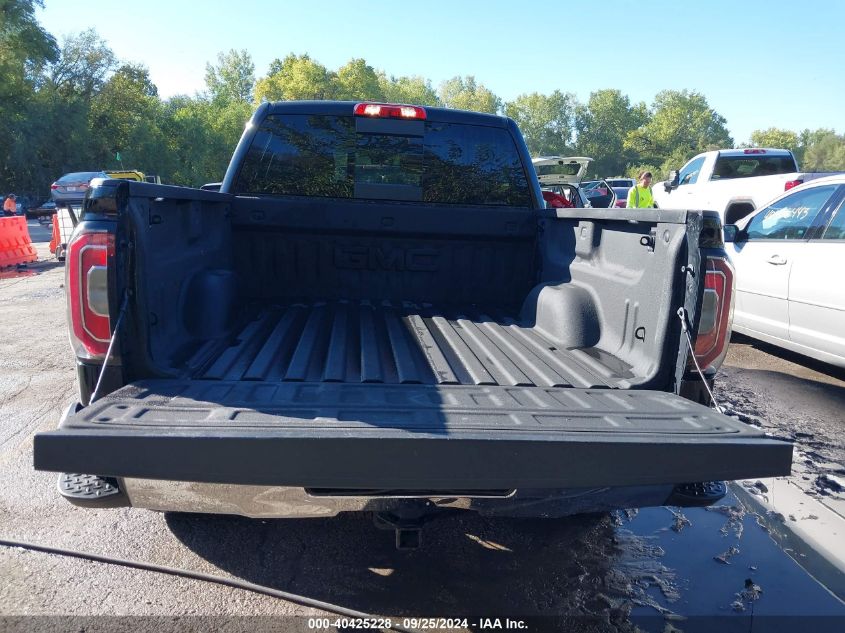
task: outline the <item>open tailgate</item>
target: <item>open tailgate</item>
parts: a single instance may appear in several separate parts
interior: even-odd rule
[[[791,470],[792,444],[767,437],[759,430],[673,394],[653,391],[489,386],[150,380],[131,384],[85,408],[71,409],[56,430],[35,435],[34,461],[37,470],[201,482],[308,487],[411,489],[421,490],[611,486],[680,483],[787,475]]]

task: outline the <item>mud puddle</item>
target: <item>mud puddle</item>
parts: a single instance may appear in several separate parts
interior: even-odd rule
[[[668,633],[672,631],[773,630],[766,626],[786,623],[789,628],[780,630],[804,631],[845,630],[845,605],[805,571],[774,542],[755,513],[749,510],[730,492],[718,505],[707,508],[651,508],[615,515],[619,553],[614,566],[628,582],[626,589],[632,603],[631,622],[642,630]]]

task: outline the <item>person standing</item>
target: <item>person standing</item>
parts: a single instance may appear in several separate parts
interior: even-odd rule
[[[3,209],[4,215],[8,215],[15,216],[17,208],[16,203],[16,198],[15,194],[9,194],[5,200],[3,205]]]
[[[635,186],[630,189],[627,199],[627,208],[654,208],[655,206],[651,187],[652,177],[652,173],[648,171],[644,171],[639,174],[638,181]]]

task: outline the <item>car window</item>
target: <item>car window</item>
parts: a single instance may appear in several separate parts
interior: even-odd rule
[[[103,172],[74,172],[62,176],[57,182],[63,183],[66,182],[76,182],[89,181],[94,178],[104,176]]]
[[[711,180],[720,180],[771,175],[794,173],[798,170],[792,155],[770,155],[744,154],[736,156],[728,156],[720,155],[715,164]]]
[[[749,240],[765,239],[770,240],[803,239],[821,209],[837,189],[836,185],[830,185],[811,188],[787,196],[756,214],[748,224],[746,231]]]
[[[679,185],[693,184],[697,181],[698,175],[705,160],[705,157],[700,157],[691,161],[680,170],[679,175]]]
[[[308,115],[269,115],[263,122],[252,142],[235,185],[235,193],[415,201],[427,203],[531,207],[529,184],[514,140],[507,129],[483,126],[426,121],[420,135],[358,130],[353,116]]]
[[[835,214],[830,223],[823,234],[822,239],[839,240],[845,240],[845,204],[841,204]]]

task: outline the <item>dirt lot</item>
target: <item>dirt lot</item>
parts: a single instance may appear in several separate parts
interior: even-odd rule
[[[754,516],[730,493],[716,508],[681,511],[662,508],[545,521],[481,519],[473,516],[446,518],[426,528],[422,550],[396,552],[392,533],[377,531],[366,516],[341,516],[331,519],[259,521],[239,518],[155,513],[135,509],[83,510],[65,503],[56,492],[56,475],[32,470],[32,434],[55,427],[62,409],[75,398],[75,375],[64,323],[63,265],[48,260],[44,232],[32,227],[44,260],[25,272],[0,275],[0,524],[0,536],[136,559],[239,578],[373,613],[395,616],[468,616],[468,629],[484,630],[479,618],[499,615],[564,617],[583,629],[631,630],[630,616],[651,618],[640,622],[648,630],[663,631],[667,624],[682,629],[680,617],[721,617],[749,631],[749,617],[825,615],[845,618],[845,606],[776,545]],[[304,616],[315,612],[284,601],[211,584],[17,549],[0,548],[0,628],[25,627],[36,620],[11,620],[8,616],[142,615],[147,616]],[[836,372],[776,356],[746,340],[734,345],[719,390],[736,414],[794,438],[819,456],[815,463],[831,470],[842,466],[842,408],[845,383]],[[255,630],[254,620],[227,620],[229,630]],[[552,618],[531,625],[541,628],[559,628],[562,621]],[[199,628],[221,628],[221,620],[196,620]],[[134,628],[159,627],[163,621],[135,620]],[[90,620],[75,628],[92,628]]]

